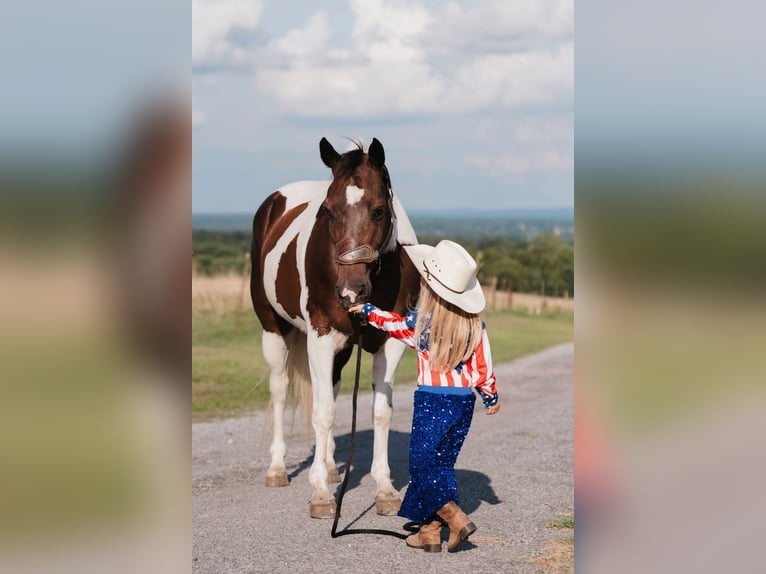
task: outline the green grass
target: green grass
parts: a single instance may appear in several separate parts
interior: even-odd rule
[[[246,308],[240,316],[239,333],[235,313],[218,314],[212,311],[192,310],[192,402],[193,420],[198,421],[214,417],[231,416],[248,410],[264,407],[268,402],[268,368],[261,353],[261,328],[253,312]],[[524,312],[487,312],[484,316],[492,347],[493,361],[497,364],[573,339],[573,313],[562,312],[531,316]],[[400,384],[414,381],[416,376],[416,354],[408,350],[398,368],[396,379]],[[360,390],[371,390],[372,356],[363,352],[360,382]],[[356,354],[344,369],[341,393],[352,391]]]
[[[561,517],[557,519],[546,522],[546,526],[550,528],[563,529],[574,529],[574,514],[566,514]]]

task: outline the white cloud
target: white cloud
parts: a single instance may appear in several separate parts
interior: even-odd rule
[[[307,12],[307,20],[301,25],[248,50],[232,41],[235,29],[257,29],[262,11],[262,0],[193,0],[193,63],[216,66],[252,65],[254,88],[281,115],[324,118],[365,118],[512,111],[530,107],[568,109],[572,105],[574,66],[572,0],[478,0],[464,7],[454,2],[430,12],[419,0],[348,0],[353,25],[332,30],[333,18],[325,11]]]
[[[533,44],[559,39],[571,39],[573,35],[574,20],[573,0],[478,0],[466,8],[455,2],[450,2],[438,16],[439,24],[431,30],[433,44],[435,49],[448,49],[453,52],[460,50],[467,50],[472,53],[479,51],[500,52],[519,47],[520,43]]]
[[[542,150],[529,152],[500,154],[495,156],[487,155],[470,155],[466,157],[465,162],[466,166],[496,173],[521,174],[538,172],[569,171],[573,170],[573,155],[571,150],[563,150],[550,148]]]
[[[356,49],[368,56],[371,61],[398,61],[410,58],[420,59],[423,55],[422,39],[433,20],[427,10],[416,2],[411,0],[350,0],[350,6],[356,18],[352,33]]]
[[[570,105],[572,100],[574,59],[571,1],[515,1],[510,4],[483,1],[465,8],[453,3],[437,14],[431,14],[417,2],[394,0],[351,0],[350,5],[355,19],[352,31],[353,50],[333,50],[330,44],[331,32],[327,14],[316,12],[302,28],[292,30],[269,43],[269,56],[259,58],[257,88],[271,99],[283,114],[316,117],[362,117],[410,114],[450,114],[495,109],[512,109],[524,106]],[[519,49],[515,44],[519,37],[543,39],[530,48]]]
[[[403,57],[399,59],[393,54],[387,54],[388,60],[382,58],[339,66],[332,62],[309,68],[300,67],[261,69],[257,82],[259,89],[271,96],[284,113],[306,116],[345,117],[360,117],[390,114],[430,114],[471,112],[486,109],[507,109],[530,105],[570,104],[573,90],[573,52],[570,44],[554,52],[537,52],[503,55],[485,55],[455,70],[436,69],[423,59]]]
[[[253,30],[258,26],[263,9],[262,0],[192,0],[192,65],[223,65],[240,64],[246,62],[250,57],[247,51],[231,41],[230,34],[234,29]]]
[[[311,16],[304,27],[292,29],[282,36],[272,41],[267,48],[268,57],[264,62],[267,66],[269,62],[273,65],[275,56],[286,65],[292,67],[304,67],[309,64],[318,62],[327,57],[328,45],[332,33],[326,12],[320,11]]]

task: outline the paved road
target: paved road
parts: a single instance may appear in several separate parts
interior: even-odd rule
[[[564,344],[496,368],[503,409],[497,416],[484,416],[480,400],[471,430],[455,467],[463,506],[479,529],[457,553],[453,553],[429,554],[408,548],[397,538],[375,535],[348,535],[333,540],[330,535],[332,521],[308,518],[310,450],[300,421],[296,423],[295,434],[288,439],[287,469],[292,483],[286,488],[265,488],[264,481],[269,462],[268,439],[264,437],[264,413],[233,419],[193,425],[192,491],[193,495],[193,571],[199,573],[303,572],[374,573],[440,571],[463,572],[539,572],[530,560],[546,553],[546,543],[565,534],[545,526],[545,522],[573,510],[573,344]],[[374,509],[374,482],[369,474],[372,446],[370,411],[371,393],[360,394],[355,456],[339,529],[353,521],[353,528],[380,528],[402,531],[403,518],[376,516]],[[407,463],[413,384],[398,384],[394,394],[394,413],[390,441],[390,461],[394,485],[403,493],[408,478]],[[351,420],[351,396],[343,396],[338,400],[336,426],[336,459],[342,471],[347,453]]]

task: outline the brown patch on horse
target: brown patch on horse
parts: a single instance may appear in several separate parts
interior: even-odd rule
[[[336,264],[333,258],[332,244],[325,226],[315,224],[308,241],[305,265],[306,280],[309,287],[307,307],[310,323],[319,336],[327,335],[332,328],[349,334],[354,331],[347,311],[341,306],[336,294],[335,287],[337,277]]]
[[[273,193],[265,200],[256,213],[253,222],[253,235],[251,251],[252,268],[251,273],[251,298],[255,312],[264,330],[285,335],[292,330],[292,326],[276,314],[267,299],[263,283],[264,278],[263,273],[265,257],[274,247],[281,235],[298,215],[306,209],[307,204],[300,204],[286,213],[286,197],[278,191]]]
[[[300,292],[301,288],[298,271],[297,260],[297,235],[290,243],[280,260],[276,278],[277,288],[276,290],[278,302],[291,318],[297,318],[300,313]]]
[[[395,251],[385,254],[381,258],[381,271],[373,279],[373,289],[370,301],[380,308],[392,311],[403,316],[409,310],[415,307],[419,293],[420,275],[403,248],[398,244]],[[370,353],[376,353],[389,337],[386,333],[377,329],[365,327],[363,348]]]

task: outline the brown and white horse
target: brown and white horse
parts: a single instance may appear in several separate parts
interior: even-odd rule
[[[346,311],[353,304],[368,301],[403,314],[417,297],[419,277],[401,245],[417,243],[415,233],[397,198],[393,195],[382,144],[374,138],[366,154],[361,146],[340,155],[324,137],[320,143],[320,155],[326,166],[332,169],[332,182],[306,181],[287,185],[270,195],[258,209],[253,224],[251,293],[254,309],[263,327],[263,354],[271,370],[269,381],[274,425],[270,466],[267,472],[267,486],[285,486],[289,483],[284,460],[286,450],[283,431],[283,416],[288,385],[288,367],[308,363],[312,396],[312,424],[315,436],[315,453],[309,476],[312,487],[310,517],[331,519],[335,512],[335,502],[327,483],[339,481],[334,456],[333,424],[342,368],[350,358],[360,323]],[[406,346],[375,329],[364,328],[364,349],[373,354],[373,403],[374,449],[371,473],[376,482],[376,506],[378,514],[396,514],[402,501],[391,482],[388,461],[388,435],[392,412],[393,375]]]

